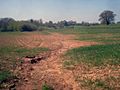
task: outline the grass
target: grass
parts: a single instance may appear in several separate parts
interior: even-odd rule
[[[40,53],[45,52],[49,50],[48,48],[35,48],[31,49],[18,47],[10,46],[3,46],[1,47],[0,48],[0,82],[7,79],[12,77],[12,75],[11,77],[12,73],[15,73],[10,71],[12,71],[23,62],[21,58],[27,56],[31,56],[29,55],[34,56]],[[3,87],[1,86],[0,86],[0,87]],[[18,58],[20,59],[17,59]],[[1,85],[3,84],[0,84]]]
[[[25,33],[21,32],[0,32],[0,36],[16,36],[21,35],[25,35]]]
[[[7,71],[0,71],[0,83],[4,80],[5,80],[10,77],[12,76],[11,72]]]
[[[99,79],[101,78],[97,79],[98,78],[94,79],[86,78],[82,79],[78,78],[77,80],[80,84],[82,86],[83,90],[85,89],[86,90],[119,90],[119,86],[120,82],[118,81],[120,81],[120,77],[115,77],[108,75],[110,76],[103,78],[105,79]]]
[[[98,45],[86,47],[83,47],[77,48],[67,51],[65,55],[64,56],[64,67],[66,67],[66,68],[74,71],[76,70],[75,66],[78,65],[78,69],[80,65],[84,65],[83,64],[88,66],[88,68],[94,68],[92,67],[98,68],[102,70],[102,68],[106,67],[107,65],[118,66],[120,65],[120,24],[116,25],[111,25],[107,26],[105,25],[87,26],[81,26],[69,27],[61,29],[53,30],[49,30],[48,32],[52,33],[54,32],[66,35],[69,34],[75,35],[75,40],[83,41],[87,41],[103,43],[105,45]],[[102,80],[98,79],[94,80],[91,79],[83,80],[84,84],[87,88],[86,90],[117,90],[117,88],[116,87],[120,80],[116,78],[116,75],[114,75],[113,80],[108,77],[107,78],[109,79]],[[75,76],[79,76],[79,74],[75,73],[74,74]],[[80,74],[81,79],[83,79],[83,78]],[[85,70],[87,74],[87,69],[85,69]],[[81,70],[80,72],[83,70],[79,69]],[[98,76],[97,78],[99,78]],[[82,83],[81,81],[80,83]],[[89,74],[89,71],[88,72]]]
[[[108,34],[113,33],[111,34],[116,33],[120,33],[120,25],[108,25],[110,26],[102,25],[98,25],[94,26],[80,26],[68,27],[61,29],[53,29],[48,31],[51,32],[56,32],[64,34],[95,34],[108,33],[106,34],[110,33]]]
[[[17,32],[1,32],[0,35],[0,82],[2,82],[4,80],[11,78],[13,73],[14,73],[15,68],[20,65],[21,65],[22,61],[23,63],[22,59],[23,57],[28,56],[35,56],[43,52],[45,52],[49,50],[48,48],[41,48],[43,47],[37,48],[39,47],[35,48],[30,48],[20,47],[20,46],[15,44],[14,41],[15,43],[15,38],[22,35],[25,36],[23,35],[27,35],[27,33]],[[2,83],[0,83],[0,88],[3,88]]]
[[[63,34],[73,34],[77,37],[75,39],[82,41],[92,41],[105,43],[110,44],[116,43],[120,43],[120,25],[112,25],[108,26],[104,25],[97,25],[95,26],[77,26],[70,28],[72,27],[63,28],[65,29],[50,30],[47,32],[55,32]]]
[[[54,90],[52,87],[46,84],[45,83],[42,87],[42,90]]]
[[[7,88],[11,85],[12,85],[12,81],[17,78],[16,77],[16,76],[8,70],[2,70],[4,71],[0,71],[0,88],[1,90],[5,90]]]
[[[97,45],[93,46],[76,48],[68,51],[64,56],[64,66],[67,67],[73,67],[82,63],[83,64],[97,67],[101,66],[110,65],[116,65],[116,66],[120,65],[120,25],[112,25],[108,26],[102,25],[99,25],[95,26],[81,26],[69,27],[61,29],[58,29],[46,30],[39,33],[43,34],[48,35],[55,32],[63,34],[71,34],[75,35],[75,37],[74,39],[82,41],[93,41],[103,43],[107,45]],[[24,48],[17,46],[11,46],[11,41],[10,41],[10,45],[9,42],[6,42],[2,44],[0,44],[0,80],[3,80],[11,76],[11,72],[9,70],[13,69],[18,65],[21,63],[16,60],[18,58],[21,58],[25,56],[33,56],[40,53],[50,50],[46,48],[34,48],[32,49]],[[95,79],[97,80],[87,80],[83,81],[85,85],[91,89],[91,90],[95,90],[99,88],[101,90],[114,90],[114,87],[110,86],[110,85],[108,82],[112,82],[112,80],[111,79],[106,82],[108,80],[102,81],[104,80],[99,80]],[[12,40],[14,38],[16,38],[16,36],[24,35],[27,33],[13,32],[4,32],[0,33],[0,40],[3,41],[6,39],[9,39],[6,41]],[[42,90],[51,90],[47,84],[43,85]],[[117,79],[116,78],[114,82],[116,82]],[[39,32],[34,32],[37,33]],[[7,44],[6,46],[4,45]],[[115,78],[114,76],[113,78]]]
[[[75,73],[74,74],[75,77],[80,77],[80,79],[76,79],[78,83],[82,84],[83,86],[83,90],[86,88],[86,90],[119,90],[119,85],[120,79],[116,77],[119,77],[113,73],[107,76],[103,76],[104,79],[102,81],[99,76],[95,78],[90,79],[90,76],[89,79],[87,79],[82,76],[82,72],[86,71],[85,73],[89,75],[87,76],[91,75],[89,73],[89,69],[98,68],[99,70],[103,70],[105,67],[110,66],[114,66],[112,67],[117,68],[119,67],[115,67],[120,65],[120,27],[119,25],[115,25],[107,26],[99,25],[101,26],[85,26],[79,27],[77,26],[73,28],[65,28],[64,30],[60,30],[56,31],[59,33],[66,34],[71,34],[75,35],[75,39],[81,41],[87,41],[103,43],[105,45],[96,45],[92,46],[75,48],[67,51],[63,57],[64,59],[64,67],[70,70],[76,71]],[[80,67],[78,66],[86,66],[86,68],[82,70]],[[112,75],[113,74],[115,75],[111,78],[108,76]],[[119,71],[117,70],[118,75],[119,75]],[[79,67],[80,69],[80,71],[77,71],[75,70],[79,70]],[[106,72],[101,72],[104,73]],[[80,73],[77,73],[78,72]]]
[[[0,62],[0,68],[7,68],[14,67],[18,61],[15,59],[20,58],[21,58],[25,56],[34,56],[42,52],[48,51],[50,49],[46,48],[33,48],[31,49],[18,47],[10,46],[4,46],[0,47],[0,60],[1,64]]]
[[[83,63],[94,66],[109,65],[107,64],[112,65],[119,65],[120,63],[120,44],[112,44],[110,45],[98,45],[86,47],[82,47],[73,49],[68,51],[65,55],[65,59],[66,59],[64,63],[66,66],[73,65],[81,63]]]
[[[117,88],[116,87],[111,85],[107,82],[99,79],[93,80],[87,79],[82,81],[82,85],[83,87],[87,87],[88,89],[89,90],[116,90]]]

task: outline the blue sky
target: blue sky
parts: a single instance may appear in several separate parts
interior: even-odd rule
[[[84,21],[93,22],[97,22],[99,17],[99,15],[102,11],[106,10],[110,10],[115,11],[113,12],[117,14],[116,20],[119,21],[120,19],[120,0],[0,0],[0,18],[6,17],[10,17],[14,18],[18,20],[25,20],[33,18],[34,19],[38,19],[42,18],[44,21],[48,21],[50,20],[54,21],[65,20],[75,20],[79,22]]]

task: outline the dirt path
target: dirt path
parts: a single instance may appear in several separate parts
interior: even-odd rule
[[[21,86],[19,86],[17,90],[41,90],[42,85],[45,83],[46,83],[51,86],[56,90],[81,90],[81,88],[80,88],[75,80],[74,75],[73,77],[73,72],[69,70],[63,68],[62,63],[61,55],[65,53],[68,50],[72,48],[83,46],[88,46],[93,45],[98,43],[92,42],[87,42],[72,40],[74,36],[72,35],[64,35],[55,33],[51,35],[41,35],[33,37],[35,38],[40,38],[38,39],[37,40],[38,44],[35,44],[35,41],[33,44],[29,44],[33,47],[33,46],[42,47],[46,47],[50,48],[51,52],[49,57],[45,60],[43,60],[36,64],[30,66],[28,70],[27,67],[25,71],[27,72],[25,76],[25,77],[26,82],[22,83]],[[32,70],[29,69],[32,68]],[[40,39],[40,44],[39,42]]]

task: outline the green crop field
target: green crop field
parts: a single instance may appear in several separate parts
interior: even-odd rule
[[[120,0],[73,0],[1,0],[0,3],[0,90],[120,90]]]
[[[74,75],[75,75],[76,78],[76,81],[78,81],[78,83],[84,83],[82,84],[83,87],[86,87],[87,89],[90,89],[90,90],[96,90],[97,89],[99,90],[117,90],[118,89],[117,84],[119,86],[120,83],[120,73],[119,73],[119,65],[120,65],[120,26],[119,25],[116,25],[116,26],[89,26],[88,27],[75,27],[73,29],[59,30],[56,32],[63,33],[63,34],[74,34],[75,35],[75,40],[79,40],[79,41],[91,41],[91,42],[97,42],[100,43],[100,45],[87,46],[87,47],[79,47],[79,48],[74,48],[74,49],[69,50],[65,53],[63,57],[65,58],[63,59],[63,65],[65,68],[75,71]],[[97,68],[94,73],[96,73],[99,72],[99,70],[101,70],[104,71],[105,70],[105,68],[108,68],[108,72],[109,70],[113,70],[113,73],[115,69],[117,69],[117,75],[115,74],[112,75],[112,74],[109,74],[107,76],[104,76],[104,79],[101,78],[98,78],[101,74],[104,74],[105,72],[101,72],[101,74],[100,75],[98,74],[99,76],[93,79],[92,77],[90,79],[89,76],[87,77],[87,73],[89,73],[90,71],[94,71],[94,69],[93,68]],[[84,65],[87,66],[87,68],[83,70],[83,73],[81,73],[80,70],[79,73],[78,73],[76,68],[80,66],[81,67],[84,66]],[[87,78],[82,79],[86,75]],[[86,73],[86,74],[84,75],[84,73]],[[85,70],[86,72],[84,72]],[[95,74],[96,76],[97,74]],[[82,74],[83,74],[83,77]]]
[[[120,25],[118,24],[119,25],[104,26],[106,25],[90,26],[78,26],[55,30],[50,30],[47,32],[52,33],[59,33],[67,35],[75,35],[75,40],[84,41],[97,42],[101,45],[96,45],[84,47],[75,48],[67,51],[63,56],[63,65],[65,68],[73,71],[77,82],[80,83],[80,87],[82,84],[83,89],[87,88],[87,90],[118,90],[120,83],[120,75],[119,71],[120,59]],[[90,72],[94,72],[92,74],[94,75],[95,73],[96,78],[90,77],[89,74]],[[106,72],[107,74],[105,75],[104,76],[105,72],[104,72],[107,68],[108,69]],[[80,68],[85,66],[86,67],[85,69],[80,69]],[[114,70],[115,72],[116,70],[117,74],[114,74]],[[100,77],[100,75],[104,75],[103,77]],[[96,69],[94,71],[94,68],[98,68]],[[111,73],[107,73],[110,71],[111,71]],[[103,72],[99,72],[102,71],[104,71]],[[79,72],[79,68],[80,70]],[[111,74],[112,72],[113,74]],[[97,76],[98,74],[98,78]],[[98,72],[100,73],[97,73]],[[84,74],[85,73],[87,74]]]
[[[13,72],[12,74],[11,70],[14,70],[17,66],[21,64],[22,60],[17,61],[17,58],[21,58],[27,56],[33,56],[39,54],[37,53],[45,52],[49,50],[48,48],[40,47],[38,47],[36,43],[41,43],[39,37],[40,34],[47,36],[57,33],[65,35],[74,35],[73,41],[74,40],[78,41],[91,42],[95,42],[99,43],[97,45],[77,47],[78,48],[73,48],[69,50],[62,55],[63,65],[64,69],[72,70],[77,82],[80,83],[80,87],[82,85],[83,88],[86,88],[92,90],[117,90],[120,80],[119,66],[120,64],[120,26],[118,25],[104,26],[106,25],[99,25],[95,26],[82,26],[66,27],[62,29],[55,29],[45,30],[38,32],[26,32],[28,33],[22,32],[1,32],[0,35],[0,81],[2,81],[7,78],[12,77],[13,77]],[[35,47],[31,48],[27,48],[27,46],[32,46],[31,42],[33,42],[33,43]],[[92,71],[94,76],[94,73],[96,77],[93,80],[93,76],[89,76]],[[82,68],[79,72],[80,67],[85,67],[83,68]],[[114,71],[116,71],[116,74],[114,74]],[[98,74],[102,75],[104,76],[98,76],[100,75]],[[111,73],[108,72],[111,71]],[[105,73],[106,70],[106,75]]]
[[[47,32],[55,32],[65,34],[73,34],[77,37],[74,39],[82,41],[93,41],[107,43],[120,43],[120,26],[118,23],[118,25],[104,26],[106,25],[91,26],[79,26],[71,27],[67,28],[69,27],[62,29],[54,30],[50,30]]]

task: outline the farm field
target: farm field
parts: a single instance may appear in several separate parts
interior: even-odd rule
[[[44,30],[40,32],[1,32],[0,35],[0,88],[2,89],[11,88],[15,88],[18,90],[46,90],[45,87],[51,88],[50,87],[54,88],[54,90],[119,90],[120,88],[120,26],[118,25],[105,26],[99,25],[101,26],[83,26],[67,27],[63,29],[59,29],[55,30],[54,29],[48,30]],[[34,63],[34,64],[30,62],[26,62],[29,58],[26,57],[40,57],[38,56],[42,56],[45,58],[38,61]],[[17,82],[13,83],[13,78],[17,78]],[[12,82],[7,82],[7,81],[11,81]],[[47,89],[47,90],[51,90],[52,89]]]

